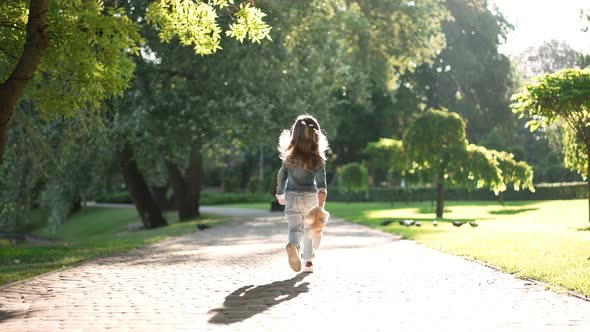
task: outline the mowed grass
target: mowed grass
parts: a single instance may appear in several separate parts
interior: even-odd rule
[[[174,211],[165,214],[169,223],[167,227],[152,230],[128,231],[128,223],[141,223],[136,210],[129,208],[88,208],[73,215],[52,234],[49,228],[38,230],[35,234],[45,236],[59,238],[61,242],[49,244],[20,244],[12,245],[9,241],[0,242],[0,285],[24,279],[53,270],[77,264],[86,260],[122,252],[160,241],[167,237],[182,235],[198,231],[196,224],[203,224],[214,225],[223,221],[221,217],[203,216],[195,220],[184,222],[178,222]]]
[[[529,278],[545,282],[558,290],[565,289],[590,296],[590,224],[588,220],[588,204],[586,200],[507,202],[503,206],[495,202],[445,202],[444,219],[438,221],[438,226],[434,227],[432,223],[435,219],[434,208],[431,202],[415,203],[353,203],[327,202],[326,208],[334,215],[350,221],[397,234],[431,248],[480,261],[522,278]],[[408,227],[400,225],[398,221],[406,219],[421,221],[422,227]],[[239,206],[257,208],[268,208],[269,204],[262,206],[251,204]],[[450,221],[462,221],[467,222],[460,227],[453,226]],[[475,221],[479,226],[474,228],[469,225],[468,221]],[[386,226],[381,225],[385,220],[394,221]]]

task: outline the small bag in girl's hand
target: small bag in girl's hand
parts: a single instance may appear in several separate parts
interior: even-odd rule
[[[307,234],[307,237],[312,240],[312,245],[315,251],[319,248],[322,237],[322,232],[327,223],[330,216],[330,213],[323,208],[318,206],[311,209],[305,220],[306,223],[310,224]]]

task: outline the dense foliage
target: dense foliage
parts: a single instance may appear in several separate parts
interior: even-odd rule
[[[359,163],[350,163],[338,167],[338,187],[345,191],[349,193],[360,192],[366,192],[368,188],[368,174],[367,170],[365,166]]]
[[[85,201],[110,192],[130,189],[129,175],[143,186],[144,197],[163,209],[178,208],[181,220],[198,214],[199,188],[216,186],[215,190],[272,192],[279,164],[275,149],[280,130],[287,128],[298,114],[309,113],[317,117],[332,143],[327,166],[329,185],[338,183],[343,170],[354,171],[348,191],[366,191],[366,185],[410,187],[430,183],[476,189],[482,187],[501,192],[508,187],[532,189],[532,165],[540,179],[558,181],[574,178],[559,163],[563,149],[567,166],[579,171],[588,166],[576,132],[556,124],[534,133],[524,129],[524,123],[537,115],[516,119],[510,111],[509,100],[518,80],[508,58],[497,50],[512,25],[485,0],[423,0],[419,1],[385,0],[352,1],[336,0],[289,1],[173,0],[80,0],[47,2],[47,47],[12,115],[10,107],[0,109],[0,138],[5,119],[11,120],[4,161],[0,166],[0,218],[4,228],[19,228],[29,220],[28,210],[47,207],[54,224]],[[27,50],[27,19],[31,1],[0,1],[0,82],[9,81],[21,53]],[[558,58],[561,45],[555,51],[531,50],[528,61],[547,60],[544,53]],[[456,113],[428,111],[432,109],[450,109]],[[578,65],[588,60],[578,55]]]
[[[396,140],[382,139],[377,142],[370,143],[365,150],[369,153],[369,165],[380,167],[390,164],[391,170],[426,173],[433,182],[437,189],[437,217],[442,218],[444,207],[444,188],[449,186],[476,189],[487,187],[497,193],[505,191],[508,184],[512,184],[515,190],[522,188],[534,191],[533,182],[533,169],[524,162],[515,162],[512,154],[490,150],[483,147],[468,143],[466,136],[466,126],[464,120],[456,113],[443,110],[430,110],[418,116],[405,132],[402,142]]]
[[[588,164],[588,156],[590,152],[590,69],[567,69],[538,78],[535,82],[527,85],[523,92],[514,95],[514,101],[513,105],[514,111],[523,116],[527,115],[533,118],[527,123],[533,131],[561,119],[567,127],[564,143],[566,166],[582,174],[588,182],[590,189],[590,168]]]

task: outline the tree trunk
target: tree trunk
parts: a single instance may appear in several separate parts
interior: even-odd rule
[[[26,187],[27,179],[34,165],[34,160],[27,158],[23,166],[23,171],[19,180],[19,189],[16,200],[19,202],[23,202],[25,201],[30,205],[30,199],[27,194]],[[14,223],[16,232],[22,232],[25,222],[24,217],[20,212],[16,217]]]
[[[443,218],[444,204],[444,189],[442,180],[438,180],[440,181],[437,184],[437,202],[436,213],[436,217],[441,219]]]
[[[77,197],[73,200],[70,212],[70,214],[73,213],[77,212],[81,210],[82,210],[82,199],[79,197]]]
[[[132,147],[127,143],[119,153],[119,160],[122,171],[129,194],[143,222],[145,229],[151,229],[168,225],[163,216],[161,211],[151,194],[149,188],[134,159]]]
[[[225,167],[222,167],[220,170],[220,179],[221,183],[220,190],[221,192],[225,192]]]
[[[196,218],[200,215],[199,208],[199,203],[202,178],[202,157],[199,150],[195,149],[191,152],[190,162],[185,177],[174,162],[167,160],[166,167],[169,181],[172,186],[174,193],[174,197],[178,210],[179,220],[183,221]]]
[[[158,206],[162,211],[169,210],[173,209],[173,205],[171,201],[167,198],[168,185],[164,185],[166,186],[153,186],[152,189],[152,193],[155,201]]]
[[[191,161],[189,165],[187,172],[187,182],[189,190],[188,191],[187,204],[190,204],[192,213],[194,214],[191,218],[200,216],[200,195],[202,184],[203,163],[202,156],[200,150],[194,149],[191,154]]]
[[[39,64],[45,51],[49,45],[47,30],[47,22],[48,0],[31,0],[29,10],[28,20],[26,28],[26,42],[22,53],[14,69],[6,81],[0,84],[0,162],[2,161],[6,144],[6,139],[8,124],[11,118],[17,103],[23,94],[28,83],[31,79]]]

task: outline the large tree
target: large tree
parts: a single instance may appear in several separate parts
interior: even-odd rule
[[[349,163],[359,159],[366,144],[381,137],[388,137],[398,133],[403,125],[398,120],[401,107],[393,106],[396,92],[399,88],[403,75],[414,72],[418,66],[433,63],[435,58],[445,47],[445,41],[441,30],[444,22],[450,19],[449,13],[441,1],[422,1],[416,2],[375,0],[369,1],[347,2],[346,11],[339,13],[343,22],[349,22],[349,28],[343,31],[347,34],[349,59],[347,66],[352,72],[352,81],[339,87],[332,96],[341,102],[331,119],[335,126],[332,148],[335,163]],[[412,112],[417,108],[410,107]]]
[[[509,103],[509,99],[514,85],[511,73],[511,64],[509,58],[499,52],[498,48],[512,27],[499,11],[492,11],[488,0],[465,1],[461,0],[449,0],[444,3],[454,19],[444,22],[443,27],[447,47],[441,51],[433,62],[417,68],[416,74],[405,78],[403,83],[416,94],[425,109],[447,108],[460,114],[467,123],[467,138],[477,143],[495,127],[503,127],[512,121]]]
[[[51,1],[47,0],[33,1],[0,1],[0,108],[0,161],[3,155],[9,121],[19,100],[24,96],[32,100],[38,109],[46,114],[72,114],[88,107],[95,108],[105,99],[121,93],[129,84],[134,68],[129,54],[138,54],[141,37],[138,32],[139,24],[130,19],[122,8],[117,6],[118,1],[106,1],[109,6],[98,0]],[[149,14],[145,19],[159,29],[161,39],[168,42],[176,35],[183,44],[192,46],[197,54],[210,54],[219,49],[222,32],[219,22],[219,11],[226,10],[235,20],[229,25],[226,34],[241,41],[247,39],[257,42],[269,35],[270,27],[263,21],[264,13],[247,1],[228,8],[233,1],[225,0],[202,1],[198,0],[190,1],[155,0],[151,1],[141,1],[137,8],[150,6]]]
[[[523,126],[531,117],[524,117],[513,122],[519,125],[520,138],[514,141],[521,145],[529,162],[534,165],[538,182],[552,182],[575,181],[580,180],[580,176],[566,167],[559,161],[564,159],[564,146],[563,141],[567,139],[563,121],[557,121],[541,130],[531,132]],[[521,53],[512,58],[512,62],[518,75],[517,79],[523,85],[527,84],[542,75],[555,73],[560,70],[583,67],[587,57],[575,50],[566,41],[548,40],[539,45],[530,47]],[[497,135],[496,137],[491,137],[486,141],[491,141],[502,136]]]
[[[33,1],[30,9],[27,1],[0,2],[0,80],[7,78],[0,90],[10,94],[11,100],[2,97],[1,102],[11,101],[2,107],[0,117],[11,115],[15,108],[22,112],[23,105],[15,104],[19,98],[27,105],[29,112],[24,114],[35,119],[41,116],[49,120],[65,115],[76,120],[86,113],[102,108],[112,110],[105,113],[105,118],[94,121],[97,125],[104,120],[114,127],[109,136],[110,144],[115,148],[127,186],[146,228],[158,227],[166,224],[148,187],[152,183],[143,175],[136,148],[131,143],[138,121],[121,121],[121,115],[112,113],[113,102],[104,107],[104,100],[121,93],[130,84],[135,66],[133,54],[151,57],[150,49],[143,44],[145,33],[150,32],[162,40],[169,41],[176,33],[181,44],[191,47],[192,56],[210,54],[220,49],[221,36],[228,35],[234,39],[258,42],[269,35],[270,27],[262,21],[264,14],[248,1],[240,1],[230,7],[228,1],[113,1],[82,0],[65,2],[49,1],[47,12],[35,9],[39,2]],[[43,160],[34,159],[32,163],[18,156],[11,156],[5,171],[14,170],[16,165],[32,166],[21,168],[29,174],[20,183],[31,183],[36,190],[23,186],[18,197],[32,197],[28,200],[20,199],[26,209],[39,201],[39,193],[50,189],[51,195],[41,195],[42,201],[57,209],[72,200],[80,200],[76,185],[82,190],[87,186],[78,180],[71,180],[71,174],[77,174],[79,160],[64,158],[59,154],[43,154],[37,150],[31,153],[45,156]],[[39,63],[36,69],[27,64],[23,65],[33,77],[18,75],[20,49],[23,60],[35,55]],[[30,41],[46,35],[48,44],[45,53],[26,48]],[[44,182],[48,168],[58,164],[61,171],[67,170],[68,177],[54,176]],[[51,141],[51,149],[60,149],[56,144],[68,143],[68,139],[59,139],[60,126],[49,129],[58,136]],[[36,30],[24,30],[25,24],[34,24],[39,17],[47,22]],[[14,84],[14,75],[21,81],[15,83],[25,91],[19,95],[6,88]],[[9,143],[22,138],[17,126],[9,136]],[[39,135],[49,130],[35,120],[30,122],[38,124]],[[91,146],[80,147],[68,146],[75,154]],[[1,151],[3,144],[5,125],[0,131]],[[96,126],[85,123],[83,133]],[[96,174],[91,171],[84,179],[94,179]],[[11,198],[10,192],[4,190],[1,196]],[[63,219],[65,213],[61,212],[55,219]],[[93,152],[99,157],[105,154],[97,150]],[[149,5],[151,16],[144,15]],[[221,25],[228,26],[225,32],[221,29]],[[230,16],[234,21],[224,23]],[[27,12],[32,19],[27,20]],[[178,24],[179,20],[188,24]],[[59,179],[64,179],[60,186]]]
[[[458,161],[466,159],[467,141],[464,122],[458,114],[439,110],[430,110],[418,117],[405,133],[403,138],[405,150],[410,160],[419,167],[418,171],[428,170],[434,180],[437,193],[437,202],[436,217],[443,218],[444,190],[445,185],[455,184],[460,178],[461,172]]]
[[[588,182],[588,190],[590,194],[590,165],[587,160],[590,152],[590,69],[568,69],[540,77],[534,82],[524,87],[524,91],[513,96],[513,109],[522,116],[529,115],[532,119],[527,123],[533,131],[559,120],[564,121],[567,127],[566,138],[564,142],[566,166],[584,176]],[[588,201],[590,211],[590,195]]]
[[[469,144],[466,137],[466,125],[462,118],[456,113],[440,110],[429,110],[418,117],[405,133],[403,139],[403,146],[406,154],[411,163],[411,169],[421,172],[428,172],[433,180],[437,191],[437,203],[436,214],[437,218],[442,218],[444,209],[444,188],[448,186],[458,186],[478,188],[488,187],[497,193],[505,190],[508,183],[514,184],[517,189],[521,187],[533,190],[533,173],[529,165],[525,170],[514,171],[508,167],[517,163],[512,161],[512,156],[506,153],[501,154],[473,144]],[[502,169],[507,171],[506,178],[502,174]]]
[[[33,102],[36,109],[45,115],[68,114],[98,106],[102,100],[121,92],[129,84],[134,66],[128,54],[139,51],[138,45],[141,39],[137,31],[137,25],[126,17],[121,10],[112,8],[107,9],[97,1],[21,1],[4,1],[0,3],[0,83],[0,158],[2,158],[6,142],[6,132],[17,102],[24,96]]]
[[[372,89],[370,103],[346,105],[340,111],[343,115],[338,131],[346,134],[336,136],[333,146],[339,162],[350,162],[360,157],[359,153],[366,144],[381,137],[400,136],[405,127],[411,122],[415,114],[429,108],[446,108],[454,110],[463,116],[468,123],[467,134],[472,141],[477,142],[483,137],[490,136],[494,127],[506,129],[512,122],[509,104],[509,98],[513,86],[510,63],[507,57],[497,51],[511,26],[501,14],[490,9],[489,1],[483,0],[466,1],[460,0],[441,1],[441,11],[448,13],[451,19],[442,21],[441,26],[446,46],[439,51],[433,60],[419,62],[411,61],[412,68],[397,76],[396,88],[393,92],[385,89]],[[500,136],[509,136],[505,131]]]
[[[144,99],[149,102],[147,116],[151,118],[141,137],[146,142],[157,141],[149,146],[152,151],[166,151],[168,161],[185,168],[189,151],[182,151],[191,145],[203,147],[211,143],[218,144],[238,138],[247,144],[275,145],[280,129],[288,126],[296,115],[308,112],[316,115],[327,130],[332,130],[335,121],[341,117],[340,106],[348,98],[342,98],[343,90],[355,100],[364,100],[371,79],[365,74],[368,69],[380,76],[378,83],[383,87],[395,77],[394,73],[412,68],[408,63],[386,65],[387,61],[399,62],[402,57],[412,57],[416,62],[426,61],[436,53],[430,45],[414,40],[406,40],[408,34],[422,28],[421,41],[433,40],[435,48],[443,45],[436,25],[425,27],[420,20],[417,26],[387,27],[383,21],[378,27],[364,24],[378,14],[376,7],[380,2],[365,5],[364,9],[355,4],[348,5],[341,1],[314,1],[310,3],[283,1],[259,4],[273,23],[273,42],[260,46],[238,47],[232,43],[226,43],[223,52],[214,57],[194,58],[186,50],[163,44],[152,44],[150,37],[147,41],[158,61],[145,61],[142,65],[149,73],[145,81],[149,88]],[[429,13],[439,21],[444,17],[435,1],[413,8],[398,2],[394,5],[381,3],[382,8],[404,21],[413,22],[413,14],[426,17]],[[375,57],[380,59],[381,69],[370,69],[375,65],[362,62],[362,43],[350,45],[347,41],[362,38],[375,38],[381,28],[400,34],[394,39],[375,39],[371,41]],[[389,49],[385,53],[378,42],[384,42]],[[404,44],[411,48],[396,49],[395,45]],[[272,134],[259,136],[261,129]],[[390,72],[384,75],[382,68],[389,68]],[[149,151],[143,151],[142,156],[150,155]]]

